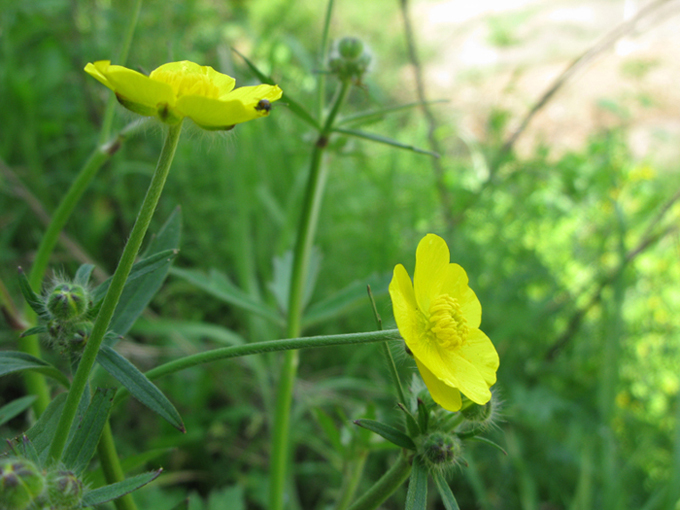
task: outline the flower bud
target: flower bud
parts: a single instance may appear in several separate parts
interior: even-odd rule
[[[54,318],[63,321],[73,320],[83,316],[88,309],[89,301],[89,297],[87,292],[82,286],[75,284],[63,282],[56,285],[50,294],[47,299],[47,308]]]
[[[433,432],[424,438],[419,449],[426,464],[431,469],[441,470],[456,465],[462,452],[462,442],[456,435],[439,432]]]
[[[11,457],[3,460],[0,464],[0,508],[6,508],[14,510],[25,510],[43,493],[45,486],[45,480],[41,472],[32,462],[22,459]]]
[[[359,39],[355,37],[345,37],[339,41],[338,46],[338,50],[342,58],[350,60],[356,59],[362,55],[364,48],[363,42]]]
[[[83,493],[83,484],[71,471],[65,470],[57,470],[49,473],[47,477],[48,489],[48,494],[51,506],[50,508],[56,510],[69,510],[75,508],[79,508]]]
[[[462,410],[462,414],[467,421],[476,422],[484,422],[490,418],[492,413],[492,401],[490,401],[485,404],[481,405],[473,404],[466,408]]]

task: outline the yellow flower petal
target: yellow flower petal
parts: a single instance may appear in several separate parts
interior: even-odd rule
[[[397,325],[402,336],[406,341],[411,349],[411,342],[418,337],[416,326],[417,310],[413,285],[407,272],[403,265],[399,264],[394,268],[393,277],[389,286],[389,292],[393,306],[393,311]]]
[[[241,87],[225,95],[223,99],[214,99],[198,96],[183,96],[178,99],[176,107],[183,115],[189,117],[199,126],[209,129],[225,129],[237,124],[268,115],[270,111],[258,107],[259,101],[263,99],[273,101],[281,97],[280,89],[276,86],[263,85],[252,87]]]
[[[475,367],[480,373],[490,388],[497,380],[496,373],[499,366],[499,356],[494,346],[486,334],[478,329],[470,331],[467,342],[458,349],[458,353]]]
[[[150,78],[161,81],[165,81],[169,79],[170,85],[176,85],[175,93],[178,97],[187,93],[182,90],[182,81],[186,82],[191,81],[213,85],[216,89],[215,99],[231,92],[235,85],[235,79],[227,75],[220,73],[209,66],[201,66],[193,62],[185,61],[166,63],[151,72]]]
[[[416,263],[414,275],[414,287],[416,300],[420,309],[426,312],[430,307],[431,300],[437,297],[441,292],[441,288],[447,272],[450,261],[450,253],[445,241],[440,237],[433,234],[428,234],[419,243],[416,253]]]
[[[420,373],[434,401],[446,410],[454,412],[459,410],[462,405],[461,395],[459,390],[447,384],[436,378],[428,368],[415,357],[416,363]]]
[[[90,72],[91,68],[88,64],[85,69],[86,71],[116,93],[119,99],[153,113],[144,113],[148,115],[154,115],[160,105],[166,104],[171,107],[175,104],[175,97],[172,89],[168,84],[156,81],[140,73],[121,66],[111,65],[109,61],[98,61],[92,66],[96,69],[96,73]],[[125,107],[131,108],[125,103]],[[105,81],[100,78],[104,77]]]
[[[489,386],[477,367],[464,358],[456,351],[449,351],[442,349],[437,349],[435,355],[430,355],[427,359],[420,358],[423,363],[428,367],[437,378],[446,383],[457,388],[471,400],[480,405],[488,402],[491,397]]]
[[[466,320],[469,328],[479,328],[481,321],[481,305],[476,295],[468,285],[468,277],[464,269],[459,264],[449,264],[443,279],[440,292],[444,293],[456,298],[460,304],[462,313]]]

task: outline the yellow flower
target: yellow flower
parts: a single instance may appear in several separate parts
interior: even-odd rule
[[[212,67],[199,65],[189,61],[167,63],[152,71],[148,77],[140,73],[124,67],[110,64],[110,61],[98,61],[86,65],[85,71],[113,91],[121,104],[131,111],[146,116],[155,116],[167,123],[174,124],[189,116],[200,127],[210,130],[227,130],[237,124],[268,115],[270,108],[270,103],[279,99],[283,93],[279,87],[265,84],[234,89],[235,82],[233,78],[215,71]]]
[[[443,239],[433,234],[428,234],[419,243],[416,254],[416,263],[413,285],[405,268],[399,263],[395,268],[389,290],[393,306],[393,311],[399,330],[414,358],[421,375],[435,402],[451,412],[461,409],[461,392],[474,402],[481,405],[487,403],[491,397],[490,388],[496,381],[496,374],[499,364],[498,354],[490,340],[479,328],[481,321],[481,306],[475,294],[469,287],[467,274],[461,266],[451,263],[448,246]]]

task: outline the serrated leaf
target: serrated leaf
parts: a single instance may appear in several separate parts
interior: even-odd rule
[[[87,492],[83,498],[82,503],[83,507],[98,505],[117,499],[140,488],[149,483],[158,477],[163,469],[138,475],[117,483]]]
[[[24,371],[31,371],[38,372],[44,375],[52,378],[56,380],[66,387],[70,387],[70,382],[63,373],[50,364],[29,354],[16,351],[0,351],[0,377],[12,373]]]
[[[365,279],[354,281],[339,291],[312,305],[304,312],[303,321],[303,328],[334,318],[360,304],[365,304],[366,298],[366,291],[367,285],[370,285],[374,295],[386,294],[389,282],[392,276],[391,274],[385,274],[381,275],[372,275]]]
[[[18,267],[19,281],[19,286],[23,296],[27,303],[37,315],[44,318],[48,316],[48,312],[43,301],[33,290],[22,268]]]
[[[427,503],[428,476],[427,471],[418,457],[414,457],[412,464],[412,469],[409,481],[408,490],[406,500],[405,510],[426,510]]]
[[[7,404],[0,408],[0,425],[2,425],[18,415],[30,407],[33,402],[38,398],[32,394],[15,400]]]
[[[78,475],[87,467],[96,449],[111,406],[114,390],[97,388],[85,413],[64,453],[62,460],[65,466],[73,471]]]
[[[374,420],[361,419],[353,421],[355,424],[371,431],[381,436],[392,443],[403,448],[413,450],[417,449],[411,438],[397,429],[393,427]]]
[[[117,380],[138,400],[150,409],[158,414],[179,430],[185,432],[182,420],[176,409],[163,393],[140,371],[130,362],[110,347],[103,345],[97,355],[97,360],[104,369]]]
[[[92,273],[95,267],[93,264],[82,264],[76,272],[74,279],[74,283],[84,286],[88,284]]]
[[[364,139],[375,142],[418,153],[431,156],[432,157],[439,158],[439,154],[407,144],[398,141],[384,136],[352,129],[340,128],[334,128],[333,131],[339,133]]]
[[[191,270],[176,268],[172,268],[169,273],[185,280],[216,298],[224,302],[235,306],[241,309],[258,315],[268,320],[277,325],[284,325],[284,318],[275,310],[264,304],[254,299],[231,282],[227,276],[220,272],[214,269],[207,275],[197,270]]]
[[[441,472],[436,471],[432,474],[439,493],[446,510],[460,510],[457,502],[449,486]]]
[[[287,103],[289,109],[302,120],[306,122],[318,130],[322,128],[321,127],[317,120],[298,102],[293,99],[284,91],[281,99],[282,103]],[[275,81],[263,73],[246,57],[234,48],[231,49],[244,60],[246,64],[262,83],[271,85],[275,85]]]

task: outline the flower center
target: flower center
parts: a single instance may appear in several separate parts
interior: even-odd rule
[[[469,329],[466,320],[461,311],[461,307],[458,300],[446,294],[439,296],[431,302],[429,313],[429,321],[428,328],[434,338],[441,347],[448,349],[453,349],[459,347],[467,340]]]
[[[202,73],[184,69],[180,71],[158,70],[152,72],[150,76],[152,79],[169,84],[173,89],[177,98],[187,95],[200,96],[216,99],[219,97],[219,88],[212,82],[208,76]]]

